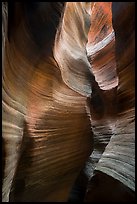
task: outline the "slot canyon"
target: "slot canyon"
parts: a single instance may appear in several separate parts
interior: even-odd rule
[[[135,2],[10,2],[2,2],[2,202],[127,202],[135,202]]]

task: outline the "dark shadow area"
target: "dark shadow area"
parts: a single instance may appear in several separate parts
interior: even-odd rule
[[[5,147],[5,142],[2,136],[2,186],[3,184],[4,173],[5,165],[6,152]]]
[[[83,170],[81,170],[73,186],[69,196],[68,202],[83,202],[84,200],[85,194],[87,189],[88,179]]]
[[[27,181],[28,174],[26,170],[29,169],[29,165],[30,166],[32,161],[31,160],[29,156],[28,158],[28,150],[33,148],[34,143],[32,137],[30,137],[28,129],[27,124],[28,123],[24,122],[24,126],[23,135],[22,143],[20,152],[20,156],[17,168],[12,185],[10,195],[10,202],[22,202],[23,198],[23,194],[25,189],[26,179]]]
[[[135,193],[130,189],[126,186],[117,180],[116,180],[110,176],[107,175],[102,172],[96,171],[94,176],[91,179],[90,184],[88,188],[89,189],[84,202],[111,202],[109,203],[114,202],[135,202]]]

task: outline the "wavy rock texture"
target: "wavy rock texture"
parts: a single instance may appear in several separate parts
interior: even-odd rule
[[[92,129],[94,133],[94,149],[92,155],[90,156],[89,163],[87,163],[88,168],[86,169],[88,177],[92,177],[95,167],[111,137],[114,133],[116,124],[117,95],[118,76],[116,70],[115,45],[115,36],[112,24],[112,11],[111,7],[112,3],[110,2],[100,2],[96,3],[94,2],[91,9],[91,26],[88,35],[87,53],[89,61],[91,65],[92,72],[94,73],[96,82],[94,82],[94,86],[92,86],[92,90],[91,99],[89,102],[91,117],[91,121]]]
[[[64,82],[71,88],[75,91],[79,93],[84,96],[90,96],[92,91],[91,85],[93,76],[92,77],[92,73],[90,69],[90,64],[87,58],[86,52],[87,36],[89,30],[90,22],[90,17],[88,9],[88,7],[84,5],[87,3],[79,2],[80,3],[75,2],[72,4],[66,4],[64,15],[62,22],[61,29],[57,33],[55,43],[54,52],[54,56],[61,70],[62,77]],[[70,30],[71,28],[71,32],[70,34]]]
[[[115,52],[115,36],[112,24],[112,15],[111,6],[112,2],[105,2],[107,3],[102,2],[96,3],[94,2],[92,7],[91,24],[90,30],[88,34],[88,38],[87,51],[89,58],[89,60],[92,66],[92,70],[99,85],[101,89],[105,90],[109,90],[117,86],[118,82],[118,79],[116,71]]]
[[[78,93],[77,89],[78,83],[74,84],[73,88],[68,86],[64,83],[60,69],[60,64],[58,65],[62,58],[56,62],[53,57],[52,48],[55,36],[56,25],[57,27],[63,10],[61,3],[34,3],[30,4],[15,3],[14,10],[9,6],[9,20],[12,24],[12,28],[9,27],[8,34],[5,44],[4,61],[3,84],[3,152],[5,152],[4,163],[3,197],[3,201],[8,201],[10,196],[10,202],[43,201],[67,201],[69,193],[76,178],[92,150],[93,142],[90,121],[90,116],[86,109],[87,105],[86,97],[80,93],[91,93],[91,85],[84,89],[84,85]],[[65,7],[64,13],[68,13],[71,8],[74,13],[74,21],[69,20],[70,27],[75,26],[78,33],[73,35],[75,31],[71,30],[71,34],[74,38],[74,42],[77,50],[77,43],[77,36],[81,37],[81,33],[79,27],[83,24],[83,31],[87,33],[90,20],[87,22],[88,15],[86,9],[88,7],[80,3],[67,3]],[[75,75],[78,80],[80,75],[83,81],[88,82],[89,76],[83,72],[83,65],[89,74],[89,64],[84,46],[87,40],[85,33],[81,41],[79,38],[81,50],[76,52],[74,56],[71,56],[71,52],[66,54],[74,59],[74,66],[72,62],[72,72],[77,71],[76,68],[79,67],[79,72],[77,74],[73,73],[68,77]],[[68,42],[64,32],[67,19],[64,15],[60,33],[65,42]],[[79,20],[79,13],[82,15]],[[79,86],[83,85],[80,81]],[[47,9],[47,14],[44,10]],[[64,56],[62,51],[61,55]]]
[[[116,36],[116,54],[117,70],[119,79],[119,83],[117,93],[117,103],[118,108],[116,126],[115,131],[115,135],[111,138],[110,142],[105,151],[102,158],[99,163],[99,165],[97,168],[119,180],[127,186],[133,190],[135,190],[135,122],[135,107],[134,103],[135,97],[135,90],[134,67],[135,69],[134,60],[134,47],[135,43],[134,36],[134,18],[135,20],[134,11],[134,3],[113,3],[112,11],[113,13],[113,25],[115,30]],[[124,33],[121,31],[124,26]],[[111,171],[107,169],[111,167]],[[119,18],[122,21],[118,21]]]
[[[135,181],[135,107],[134,103],[135,95],[135,86],[134,71],[135,67],[134,62],[134,57],[135,49],[134,51],[135,40],[134,36],[135,32],[134,30],[135,8],[134,2],[112,2],[112,21],[115,37],[115,48],[113,51],[113,58],[109,55],[112,52],[107,52],[112,41],[106,40],[105,35],[100,33],[100,27],[91,26],[91,31],[89,34],[89,40],[91,44],[89,51],[90,61],[92,66],[95,71],[95,75],[101,88],[105,88],[105,83],[112,84],[112,87],[117,84],[103,73],[107,73],[109,76],[107,58],[111,66],[110,69],[116,70],[117,76],[114,78],[116,83],[118,77],[118,86],[115,92],[116,99],[113,104],[111,101],[112,109],[116,103],[116,115],[111,114],[111,119],[104,115],[102,118],[103,123],[100,127],[100,120],[96,120],[95,130],[93,129],[94,134],[98,141],[98,149],[94,143],[95,149],[92,154],[88,165],[94,169],[90,173],[93,176],[93,171],[97,173],[97,178],[95,175],[94,180],[91,179],[88,193],[87,193],[85,201],[106,201],[134,201]],[[98,11],[95,16],[91,17],[91,22],[99,16],[100,16],[100,24],[102,27],[101,21],[105,15],[105,8],[103,11],[103,7],[106,7],[106,2],[102,8],[102,2],[94,4],[94,9],[98,8]],[[111,138],[102,155],[101,156],[100,150],[101,144],[105,142],[105,138],[108,138],[109,131],[107,130],[104,138],[103,132],[107,127],[111,127]],[[97,39],[92,37],[94,32],[99,34]],[[102,67],[103,62],[101,62],[105,56],[106,64]],[[102,70],[102,79],[99,75],[100,70]],[[105,34],[109,36],[109,28]],[[119,193],[114,190],[119,188]],[[106,120],[109,121],[109,126],[107,125]],[[111,186],[111,192],[110,190],[107,185]],[[117,179],[114,182],[111,178]],[[107,90],[105,94],[110,94]],[[110,105],[105,108],[110,109]],[[105,174],[111,176],[107,178]],[[90,41],[91,37],[94,41]],[[99,59],[95,59],[100,55]],[[126,192],[124,194],[121,189]],[[101,192],[100,196],[97,192]],[[128,189],[131,189],[129,194]],[[107,96],[110,97],[112,100],[112,96]],[[120,186],[124,183],[123,187]],[[104,15],[100,15],[103,13],[104,11]],[[107,20],[103,22],[108,22]],[[102,127],[102,131],[100,131]],[[92,111],[91,116],[92,118]]]
[[[134,2],[94,2],[90,3],[82,2],[51,3],[47,2],[24,3],[16,2],[2,5],[2,34],[3,38],[2,51],[3,74],[2,79],[3,93],[2,97],[3,111],[2,116],[3,122],[2,131],[3,153],[3,201],[18,202],[33,202],[38,201],[42,202],[53,201],[77,201],[69,196],[71,192],[75,194],[79,191],[77,195],[86,201],[98,201],[98,198],[110,201],[124,197],[125,201],[133,199],[135,177],[134,172],[135,168],[134,159],[134,122],[135,118],[134,109],[134,43]],[[87,189],[88,180],[89,184]]]

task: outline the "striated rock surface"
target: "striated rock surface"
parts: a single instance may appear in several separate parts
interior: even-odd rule
[[[118,82],[117,74],[116,72],[115,51],[115,36],[112,24],[112,13],[111,6],[112,2],[105,2],[107,3],[101,2],[94,2],[92,7],[91,14],[91,26],[88,35],[87,53],[89,57],[89,60],[91,64],[92,70],[95,76],[95,78],[98,83],[100,88],[104,90],[109,90],[117,86]]]
[[[91,153],[93,144],[93,140],[90,122],[90,116],[87,109],[86,93],[91,93],[91,88],[90,84],[86,87],[90,78],[89,63],[87,59],[85,46],[87,39],[87,34],[90,20],[87,22],[89,14],[87,12],[87,5],[79,3],[67,3],[65,7],[64,16],[60,17],[63,10],[61,3],[33,3],[29,4],[15,3],[12,8],[9,4],[9,20],[12,25],[12,29],[8,26],[8,37],[5,33],[4,69],[3,74],[3,154],[5,151],[3,171],[4,172],[3,187],[3,201],[17,202],[54,201],[67,201],[69,193],[78,174],[87,159]],[[54,43],[55,34],[60,18],[63,18],[60,32],[64,45],[69,42],[65,34],[66,24],[75,27],[78,33],[74,33],[75,29],[67,36],[73,36],[77,51],[73,57],[69,47],[66,49],[70,52],[66,54],[60,50],[60,59],[53,56],[52,47]],[[67,66],[67,58],[71,63],[72,74],[67,79],[72,82],[66,85],[63,78],[61,62],[63,58]],[[72,8],[71,13],[74,19],[73,21],[65,17]],[[81,40],[81,33],[79,28],[82,24],[84,35]],[[79,81],[73,84],[73,75]],[[83,66],[87,72],[86,76],[83,70]],[[77,40],[82,43],[77,45]],[[76,91],[78,86],[81,91]],[[79,20],[79,13],[82,15]],[[78,49],[81,45],[80,53]],[[65,74],[70,72],[66,70]],[[85,82],[85,89],[83,84]]]
[[[134,2],[112,2],[112,23],[114,31],[115,36],[114,57],[111,65],[111,69],[116,69],[118,80],[118,85],[114,95],[115,95],[116,99],[112,105],[116,104],[116,115],[111,114],[112,121],[108,116],[102,118],[103,126],[100,126],[100,120],[96,121],[95,130],[102,127],[103,132],[101,131],[99,129],[99,136],[94,136],[96,142],[96,138],[102,138],[102,142],[100,139],[100,144],[104,143],[104,138],[103,133],[107,126],[106,120],[109,121],[110,126],[112,131],[111,138],[102,155],[98,153],[94,145],[95,150],[92,153],[90,161],[88,165],[94,167],[90,174],[92,175],[93,170],[95,170],[93,179],[91,179],[88,192],[84,201],[134,201],[135,181],[135,112],[135,106],[134,102],[135,96],[135,84],[134,73],[135,67],[134,63],[135,57],[134,59],[135,49],[134,51],[135,39],[134,35],[135,33],[134,27],[135,13],[135,6]],[[97,72],[95,69],[95,76],[99,77],[98,76],[98,72],[102,67],[101,62],[97,67],[94,61],[94,54],[96,57],[96,52],[90,52],[91,65],[93,69],[97,68]],[[110,80],[109,76],[105,79],[102,73],[102,78],[106,80],[106,84]],[[100,48],[99,53],[102,58],[101,51],[104,54],[102,51],[105,48]],[[102,7],[102,1],[101,4],[97,3],[96,7]],[[93,47],[100,43],[95,41]],[[103,44],[102,36],[98,39],[101,39],[101,44]],[[107,67],[108,66],[104,66],[104,74]],[[101,84],[103,90],[103,79]],[[96,131],[93,130],[94,135],[96,135]],[[110,94],[107,90],[105,94]],[[105,108],[110,109],[110,105]],[[106,41],[105,37],[103,41]],[[97,83],[100,83],[99,79]],[[93,15],[93,19],[95,18]],[[106,136],[108,132],[107,130]],[[99,147],[102,145],[98,145]],[[92,111],[91,116],[92,118]]]
[[[92,177],[95,167],[111,137],[114,133],[116,124],[117,104],[117,92],[118,78],[116,69],[115,46],[115,35],[112,23],[112,2],[94,2],[91,8],[91,23],[90,30],[88,34],[87,53],[89,61],[91,65],[91,69],[94,74],[96,82],[94,82],[94,86],[92,88],[91,100],[89,100],[90,111],[91,115],[91,124],[94,135],[94,149],[92,155],[90,156],[89,163],[87,163],[88,168],[85,170],[88,172],[89,178]]]
[[[112,137],[109,144],[106,149],[99,164],[98,169],[102,169],[106,173],[110,175],[119,180],[127,186],[133,190],[135,190],[135,122],[135,106],[134,102],[135,98],[135,86],[134,71],[135,67],[134,62],[134,47],[135,43],[134,36],[135,36],[134,29],[134,18],[135,20],[134,11],[134,3],[112,3],[113,21],[113,25],[116,35],[116,44],[115,42],[116,50],[116,55],[117,71],[119,79],[119,83],[117,91],[117,119],[116,124],[115,133]],[[122,30],[124,27],[124,33]],[[109,169],[107,168],[111,168],[111,172]]]
[[[89,4],[91,3],[78,2],[80,3],[75,2],[72,4],[70,3],[66,5],[64,16],[61,23],[61,28],[57,33],[55,42],[54,53],[55,60],[56,60],[60,68],[63,80],[65,83],[67,85],[75,91],[82,95],[87,97],[91,95],[92,89],[91,85],[93,80],[93,75],[90,68],[90,64],[87,58],[86,51],[86,46],[88,38],[87,37],[90,25],[90,17],[88,7],[84,4]]]
[[[135,119],[135,110],[134,47],[135,42],[134,33],[134,2],[68,2],[64,3],[58,2],[8,3],[2,2],[2,63],[3,67],[2,80],[2,126],[2,147],[3,158],[2,162],[3,186],[2,190],[3,196],[3,202],[18,202],[79,201],[89,202],[96,201],[133,201],[135,188],[135,140],[135,129],[134,125]]]

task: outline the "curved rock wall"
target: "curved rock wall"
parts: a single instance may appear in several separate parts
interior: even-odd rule
[[[112,2],[94,2],[91,8],[91,23],[90,30],[88,34],[87,53],[89,61],[91,65],[91,69],[94,74],[96,82],[95,83],[94,89],[92,89],[91,100],[89,100],[91,117],[91,124],[94,135],[94,150],[87,165],[91,166],[86,170],[90,172],[89,178],[93,175],[94,169],[96,165],[111,137],[114,133],[116,120],[117,108],[117,93],[118,79],[116,67],[115,48],[115,35],[112,23]]]
[[[111,2],[105,2],[107,3],[102,2],[98,2],[98,3],[94,2],[92,7],[91,14],[91,26],[88,35],[87,53],[89,57],[89,62],[90,60],[92,70],[99,85],[101,89],[106,90],[112,89],[113,88],[117,86],[118,82],[117,74],[116,72],[115,51],[115,36],[112,24],[112,19]]]
[[[109,174],[120,181],[133,190],[135,190],[135,122],[135,106],[134,102],[135,98],[135,86],[134,71],[135,67],[134,62],[134,47],[135,43],[134,36],[134,18],[135,20],[134,11],[134,3],[112,3],[113,20],[113,24],[116,35],[116,56],[117,70],[119,81],[117,92],[117,117],[116,124],[115,133],[112,137],[109,144],[106,149],[100,162],[102,167],[97,169],[102,169],[104,173]],[[122,30],[124,26],[124,33]],[[109,169],[107,168],[111,168],[111,172]]]
[[[135,32],[134,28],[135,22],[135,6],[134,2],[112,2],[112,24],[113,26],[115,39],[114,43],[114,56],[112,65],[116,70],[118,81],[118,85],[114,92],[115,100],[113,104],[111,101],[111,108],[116,107],[116,111],[114,115],[112,113],[109,118],[105,113],[102,118],[103,124],[100,125],[100,120],[96,120],[95,131],[93,128],[94,138],[94,142],[97,139],[102,138],[104,139],[103,133],[107,125],[106,121],[109,121],[111,128],[112,126],[113,133],[108,144],[105,148],[103,154],[99,154],[102,141],[100,140],[100,144],[97,149],[94,144],[95,149],[92,154],[88,165],[92,170],[89,174],[93,175],[93,169],[95,175],[91,179],[88,193],[87,193],[85,201],[115,201],[134,201],[135,181],[135,113],[135,77],[134,73],[135,69],[135,58],[134,56],[135,52],[134,48],[135,44]],[[91,52],[90,60],[92,69],[99,69],[93,73],[98,76],[98,70],[102,68],[101,62],[97,67],[94,61],[94,52]],[[97,8],[99,6],[98,12],[103,13],[99,11],[102,10],[102,2],[100,3],[95,3]],[[102,57],[103,49],[103,48],[99,50],[98,54]],[[95,120],[96,119],[92,118],[92,125]],[[114,190],[119,188],[119,193]],[[107,67],[108,66],[104,66],[104,72]],[[105,108],[110,109],[110,105]],[[91,42],[94,44],[98,44],[101,42],[95,43]],[[102,78],[105,80],[103,73]],[[93,110],[92,108],[91,115],[91,119]],[[97,133],[96,129],[100,129]],[[108,91],[105,92],[109,95]],[[107,5],[104,3],[104,7]],[[100,15],[96,13],[97,16]],[[95,17],[93,15],[93,20]],[[100,39],[103,37],[101,35]],[[106,82],[108,78],[106,77]],[[106,131],[106,136],[108,132]],[[111,186],[110,191],[109,186]],[[112,96],[109,97],[112,99]],[[104,41],[106,40],[104,37]]]
[[[3,156],[3,201],[9,202],[62,201],[67,202],[73,185],[75,181],[78,188],[81,184],[81,178],[84,187],[81,198],[83,200],[87,185],[87,181],[90,180],[84,201],[113,201],[131,201],[134,197],[135,172],[134,145],[135,130],[134,126],[135,116],[135,110],[134,47],[135,42],[134,33],[134,2],[77,2],[55,3],[45,2],[25,3],[17,2],[7,4],[3,3],[2,35],[3,39],[2,50],[3,54],[2,58],[3,68],[2,84],[3,92],[2,98],[3,110],[2,116],[3,124],[2,128]]]
[[[56,27],[59,24],[54,25],[54,20],[59,23],[63,9],[59,2],[54,4],[50,3],[39,3],[23,4],[18,2],[13,6],[15,10],[9,6],[11,10],[9,19],[12,23],[12,30],[9,26],[8,37],[5,41],[3,81],[3,152],[5,152],[4,162],[3,197],[3,201],[17,202],[54,201],[67,201],[72,186],[80,170],[91,153],[93,144],[93,140],[90,122],[90,116],[86,109],[87,105],[86,97],[76,91],[71,87],[64,83],[62,76],[60,64],[56,62],[53,56],[52,48],[55,36],[52,32],[56,33]],[[87,7],[80,3],[67,3],[65,8],[67,13],[70,8],[76,12],[73,14],[75,18],[74,25],[77,29],[77,36],[81,35],[79,28],[78,30],[77,20],[82,25],[85,32],[88,32],[89,24],[85,20],[88,16]],[[89,63],[86,56],[85,47],[80,46],[82,55],[75,53],[74,65],[72,62],[72,71],[79,67],[80,73],[84,64],[88,71]],[[86,43],[86,37],[83,37],[83,43]],[[63,20],[66,25],[66,19],[64,14]],[[91,92],[90,86],[86,91]],[[82,75],[85,81],[89,80]],[[79,11],[81,14],[81,19],[79,19]],[[85,89],[81,87],[81,93]],[[67,24],[71,23],[71,18]],[[67,38],[63,38],[67,43]],[[61,26],[65,29],[65,25]],[[71,57],[71,53],[67,55]],[[68,36],[72,34],[73,30]]]

